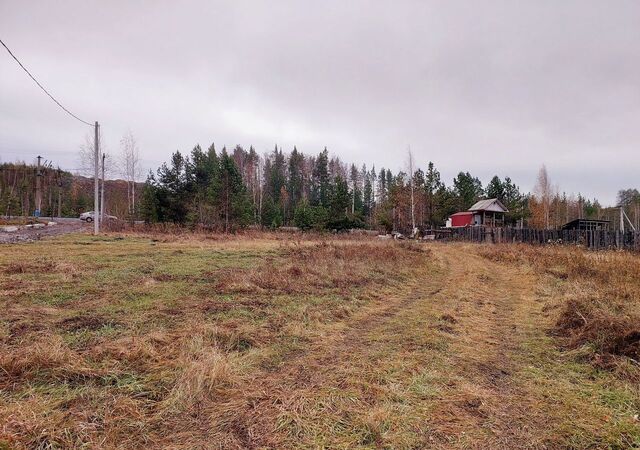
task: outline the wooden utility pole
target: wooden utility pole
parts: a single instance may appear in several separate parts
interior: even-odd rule
[[[42,193],[42,188],[41,179],[42,175],[41,170],[41,161],[42,157],[38,155],[37,160],[36,187],[36,208],[34,214],[35,217],[40,217],[41,213]]]
[[[62,215],[62,208],[61,204],[62,200],[62,192],[63,184],[61,172],[60,168],[58,168],[57,173],[58,196],[58,204],[57,217],[61,217]]]
[[[94,139],[94,235],[97,235],[99,232],[99,214],[100,216],[99,207],[99,125],[96,120],[94,127],[95,134]]]

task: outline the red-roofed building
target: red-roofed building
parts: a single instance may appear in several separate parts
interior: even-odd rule
[[[469,211],[463,211],[465,212],[460,212],[453,214],[450,218],[450,224],[447,225],[450,227],[460,227],[471,226],[473,223],[473,212]]]
[[[476,226],[498,227],[504,225],[504,214],[509,211],[499,199],[488,199],[481,200],[476,203],[467,211],[455,213],[447,220],[446,226],[451,228],[455,227]]]

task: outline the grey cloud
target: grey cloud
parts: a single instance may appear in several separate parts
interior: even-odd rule
[[[404,167],[403,155],[409,143],[422,166],[432,159],[449,182],[457,170],[468,170],[487,181],[493,174],[510,175],[526,190],[531,189],[538,167],[544,162],[560,189],[613,202],[618,188],[638,185],[640,126],[640,2],[550,1],[528,2],[498,1],[310,2],[67,2],[61,4],[28,2],[0,3],[0,35],[51,90],[79,116],[100,121],[110,151],[117,151],[119,138],[128,127],[137,135],[145,162],[152,168],[177,149],[188,150],[195,144],[253,145],[260,151],[269,151],[275,143],[314,154],[326,146],[343,160],[398,169]],[[20,152],[27,161],[42,152],[65,167],[74,168],[74,153],[87,130],[59,112],[6,56],[0,59],[0,158],[13,161]]]

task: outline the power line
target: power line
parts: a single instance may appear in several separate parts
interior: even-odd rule
[[[37,85],[62,109],[71,116],[81,122],[85,124],[93,127],[95,125],[81,119],[66,108],[47,91],[36,79],[25,67],[18,59],[0,38],[0,42],[12,57]]]

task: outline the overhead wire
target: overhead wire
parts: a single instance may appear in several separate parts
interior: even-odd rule
[[[88,122],[80,118],[65,107],[45,89],[13,53],[4,42],[0,38],[0,42],[11,56],[29,76],[45,94],[51,98],[56,104],[68,114],[77,120],[89,126],[94,126],[94,124]]]

